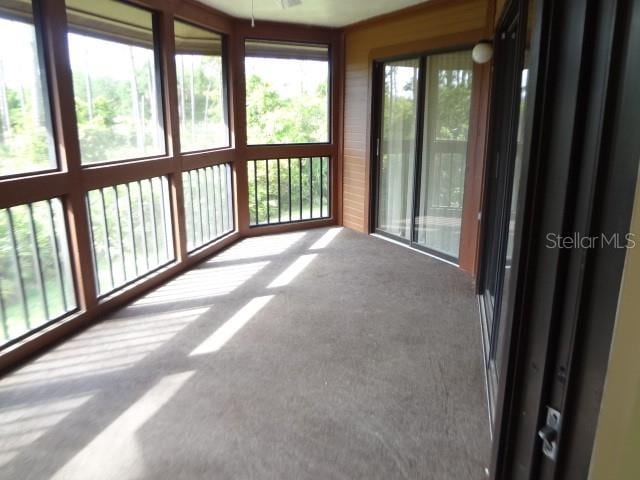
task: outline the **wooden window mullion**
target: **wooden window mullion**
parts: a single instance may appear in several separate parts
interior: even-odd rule
[[[171,213],[176,261],[181,262],[187,258],[187,240],[185,219],[183,203],[182,164],[180,153],[179,120],[177,89],[177,79],[175,61],[174,17],[170,12],[164,11],[157,13],[156,30],[157,48],[159,52],[160,64],[162,75],[163,106],[168,155],[173,157],[173,168],[168,177],[171,194]]]
[[[90,310],[97,304],[97,295],[91,248],[91,241],[82,176],[80,150],[69,56],[67,44],[67,20],[64,0],[40,0],[34,5],[38,14],[36,22],[42,33],[43,53],[46,65],[58,159],[61,170],[68,176],[68,190],[65,196],[65,212],[69,233],[69,239],[79,307],[83,310]]]

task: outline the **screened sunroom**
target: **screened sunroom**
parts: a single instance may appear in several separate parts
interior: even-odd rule
[[[612,326],[624,324],[624,286],[629,284],[637,142],[626,126],[634,125],[639,1],[471,0],[0,0],[0,478],[335,478],[532,479],[605,478],[612,463],[605,447],[615,428],[607,414],[624,395],[605,392],[609,364],[624,347]],[[617,249],[566,247],[566,237],[622,234],[627,242]]]

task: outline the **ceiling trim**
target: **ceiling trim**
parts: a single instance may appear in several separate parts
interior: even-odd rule
[[[358,30],[358,29],[370,27],[377,24],[395,20],[397,18],[403,17],[410,14],[415,14],[432,9],[437,9],[445,5],[449,6],[467,3],[469,0],[426,0],[421,3],[378,15],[356,22],[344,26],[342,29],[346,31]]]
[[[308,27],[318,28],[331,30],[344,31],[368,26],[385,21],[392,20],[396,17],[402,16],[408,14],[420,12],[424,9],[433,5],[438,6],[438,5],[463,3],[468,0],[423,0],[421,3],[409,6],[374,16],[342,26],[332,26],[310,23],[290,22],[274,20],[258,20],[262,23]],[[187,3],[211,10],[214,13],[235,21],[250,21],[250,18],[233,15],[200,0],[181,0],[185,3]]]

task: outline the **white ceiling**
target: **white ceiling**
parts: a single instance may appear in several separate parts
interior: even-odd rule
[[[256,21],[264,20],[295,23],[332,27],[341,27],[373,17],[414,5],[425,2],[425,0],[302,0],[302,4],[285,9],[280,8],[280,0],[254,0],[254,14]],[[251,0],[199,0],[203,3],[236,17],[247,19],[251,17]]]

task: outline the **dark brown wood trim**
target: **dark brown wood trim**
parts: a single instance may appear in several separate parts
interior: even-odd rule
[[[373,198],[372,186],[372,182],[376,174],[373,170],[373,164],[376,160],[373,157],[371,147],[372,137],[377,134],[373,133],[372,123],[374,114],[374,102],[378,102],[379,98],[374,98],[376,90],[376,76],[374,70],[374,65],[375,59],[370,53],[368,64],[368,76],[366,97],[367,101],[365,126],[365,143],[363,199],[364,199],[362,216],[363,222],[363,228],[366,233],[373,233],[375,228],[374,211],[376,207],[373,202],[378,201]]]
[[[161,159],[125,162],[117,164],[92,167],[83,169],[81,173],[82,187],[87,191],[108,186],[149,178],[171,174],[174,170],[174,159],[170,157],[166,157]]]
[[[448,35],[422,39],[411,42],[372,49],[369,56],[370,60],[379,60],[404,55],[421,54],[425,52],[432,52],[440,50],[452,50],[458,48],[465,48],[473,45],[485,37],[486,32],[485,29],[475,29]]]
[[[337,150],[335,146],[330,144],[311,144],[307,145],[270,145],[250,146],[238,150],[245,160],[262,159],[269,159],[295,157],[333,156],[337,156]]]
[[[496,0],[488,0],[487,5],[487,11],[485,23],[485,38],[490,39],[494,36],[495,26],[496,7]]]
[[[491,80],[491,63],[482,65],[474,64],[473,87],[471,105],[468,146],[468,155],[465,170],[464,193],[460,242],[459,265],[461,269],[470,273],[475,277],[478,269],[480,229],[483,190],[487,140],[490,84]]]
[[[307,229],[331,226],[336,225],[336,220],[330,217],[329,219],[313,220],[283,224],[266,225],[251,227],[246,234],[247,237],[257,236],[280,233],[284,233],[296,231],[303,229]]]
[[[236,157],[236,149],[225,149],[223,150],[204,152],[200,152],[184,154],[180,154],[181,168],[184,171],[214,165],[225,163],[231,163],[235,161]]]
[[[149,10],[160,11],[166,11],[171,13],[176,10],[177,5],[180,0],[123,0],[126,2]]]
[[[265,227],[249,227],[249,206],[247,200],[247,172],[246,161],[254,159],[262,159],[329,156],[332,160],[331,177],[333,194],[331,199],[332,219],[342,215],[337,213],[341,195],[341,150],[343,99],[343,48],[342,32],[336,29],[258,21],[254,29],[248,20],[236,20],[234,31],[231,41],[231,57],[230,66],[233,71],[233,102],[235,106],[233,143],[236,148],[236,161],[234,165],[234,177],[236,181],[237,228],[242,235],[250,236],[258,234],[265,228],[270,231],[286,231],[308,227],[307,222]],[[244,105],[246,101],[244,64],[244,43],[247,38],[320,43],[327,44],[330,49],[330,87],[331,97],[330,120],[330,142],[325,144],[246,145],[246,122]]]
[[[243,235],[247,235],[249,231],[250,217],[249,213],[247,164],[245,160],[239,160],[233,163],[233,169],[235,185],[234,192],[235,197],[234,199],[236,207],[236,229]]]
[[[244,47],[244,39],[238,31],[237,21],[234,25],[234,34],[231,39],[229,64],[232,74],[232,99],[234,113],[233,117],[234,127],[232,137],[232,143],[236,148],[236,160],[233,166],[235,184],[236,228],[244,237],[249,230],[250,217],[248,201],[248,181],[246,163],[246,158],[240,153],[246,144],[246,129],[245,94]]]
[[[1,208],[6,208],[26,203],[34,202],[50,198],[63,196],[71,189],[71,181],[69,173],[65,172],[55,172],[39,175],[29,176],[0,180],[0,202]]]
[[[85,310],[91,309],[96,303],[96,286],[90,242],[89,225],[85,206],[84,193],[81,188],[82,178],[82,169],[72,84],[72,80],[67,41],[67,31],[66,8],[64,0],[52,0],[38,3],[39,12],[37,16],[43,36],[43,54],[45,58],[52,110],[52,115],[56,135],[58,159],[62,168],[67,170],[67,195],[64,202],[78,306]]]
[[[344,152],[344,138],[345,88],[345,37],[344,32],[340,32],[337,37],[332,50],[333,56],[333,61],[332,74],[334,77],[332,81],[334,87],[332,100],[333,100],[333,137],[335,145],[335,152],[332,164],[333,165],[331,181],[333,186],[332,207],[333,215],[338,225],[342,225],[343,207],[343,174]]]
[[[166,12],[161,12],[157,20],[158,24],[158,42],[162,79],[163,105],[168,153],[175,158],[169,175],[169,181],[174,247],[177,262],[183,262],[187,256],[186,237],[186,229],[183,211],[183,190],[180,161],[176,156],[180,149],[180,140],[176,69],[175,65],[174,16]]]

